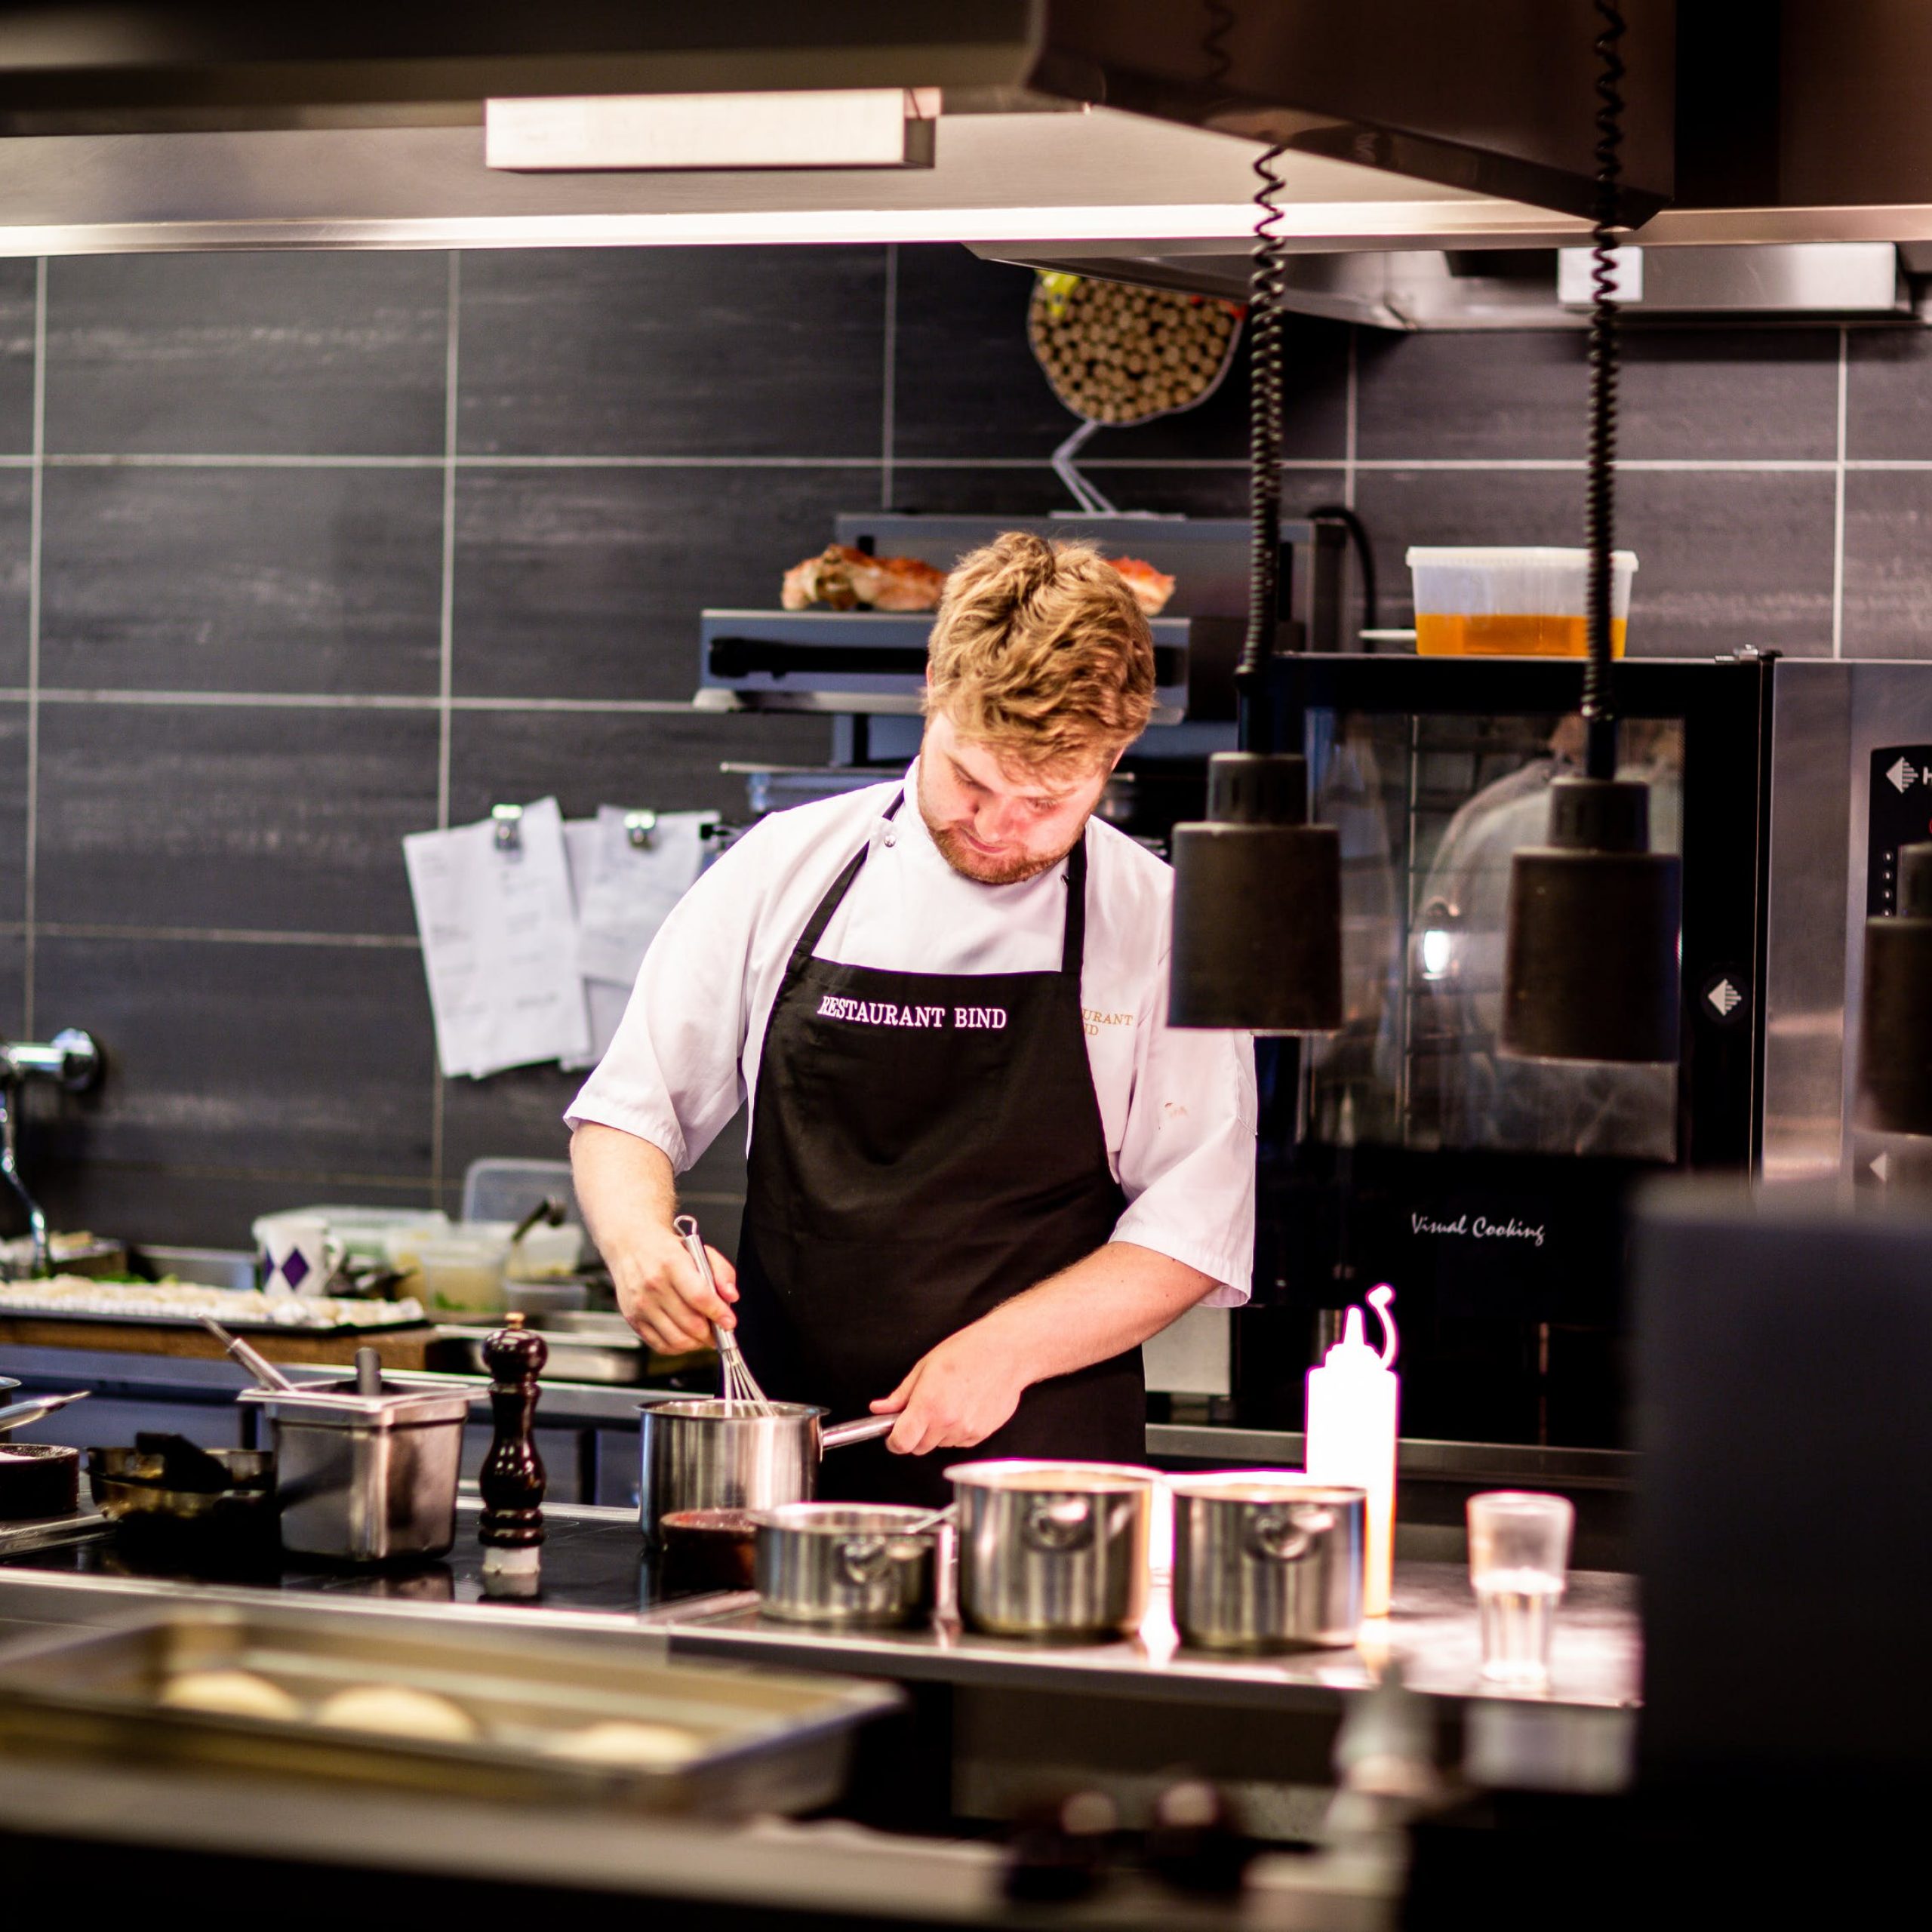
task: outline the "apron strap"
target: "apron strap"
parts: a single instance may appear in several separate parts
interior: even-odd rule
[[[787,970],[788,980],[801,972],[810,961],[821,938],[869,855],[870,834],[826,892],[806,923],[793,949]],[[887,820],[893,818],[904,801],[903,788],[882,815]]]
[[[1069,855],[1066,878],[1067,893],[1061,973],[1072,981],[1076,998],[1078,994],[1084,958],[1087,869],[1086,834],[1083,826],[1081,836]]]

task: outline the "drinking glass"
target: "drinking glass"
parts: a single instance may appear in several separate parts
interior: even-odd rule
[[[1466,1503],[1470,1577],[1479,1605],[1483,1678],[1494,1683],[1524,1689],[1546,1688],[1555,1607],[1563,1593],[1574,1516],[1573,1504],[1561,1497],[1535,1493],[1498,1491],[1472,1496]]]

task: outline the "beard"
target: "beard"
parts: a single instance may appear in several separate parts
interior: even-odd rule
[[[922,782],[918,788],[918,807],[935,847],[953,870],[974,881],[993,887],[1023,882],[1048,870],[1064,860],[1085,833],[1084,818],[1072,838],[1059,850],[1044,855],[1023,850],[1008,857],[992,859],[974,850],[956,830],[935,820],[928,810]]]
[[[1004,885],[1022,882],[1051,869],[1067,857],[1078,838],[1058,851],[1044,856],[1023,851],[1009,858],[992,860],[971,848],[954,830],[928,821],[928,828],[936,848],[954,870],[977,882],[989,885]]]

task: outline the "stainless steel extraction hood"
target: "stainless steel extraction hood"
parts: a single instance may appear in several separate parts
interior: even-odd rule
[[[1237,257],[1251,224],[1254,142],[1284,143],[1286,225],[1306,254],[1549,249],[1580,239],[1592,192],[1594,6],[1587,0],[1238,0],[1220,8],[1125,0],[740,0],[730,8],[682,9],[609,0],[448,0],[279,8],[239,0],[54,0],[0,12],[0,252],[274,247],[587,245],[765,240],[955,239],[1036,253]],[[1622,0],[1629,22],[1623,214],[1650,250],[1740,244],[1932,241],[1932,138],[1919,82],[1932,68],[1932,8],[1906,0],[1765,0],[1750,8],[1695,0]],[[485,102],[745,94],[860,89],[937,91],[943,103],[928,166],[523,173],[488,165]],[[1429,306],[1409,265],[1306,275],[1310,291],[1415,316]],[[1438,295],[1473,312],[1470,275]]]
[[[1340,252],[1295,256],[1286,269],[1284,306],[1299,313],[1407,332],[1581,329],[1587,324],[1589,251],[1515,248]],[[1850,242],[1730,246],[1633,247],[1620,251],[1622,315],[1635,325],[1748,317],[1868,325],[1923,320],[1918,260],[1888,242]],[[1247,251],[1193,246],[1018,251],[975,245],[981,255],[1038,268],[1246,300],[1250,263]]]

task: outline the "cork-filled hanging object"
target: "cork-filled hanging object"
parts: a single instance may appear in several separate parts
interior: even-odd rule
[[[482,1353],[491,1378],[490,1394],[494,1433],[478,1479],[484,1505],[479,1527],[485,1591],[497,1595],[534,1595],[539,1586],[541,1545],[546,1535],[541,1504],[546,1492],[546,1475],[534,1441],[534,1417],[539,1396],[538,1378],[547,1361],[547,1345],[541,1336],[525,1328],[521,1313],[512,1313],[504,1328],[489,1337]]]
[[[1036,279],[1029,312],[1029,340],[1057,398],[1073,413],[1100,424],[1122,426],[1193,407],[1211,395],[1225,376],[1239,335],[1241,308],[1212,297],[1098,280],[1066,273],[1042,273]]]

